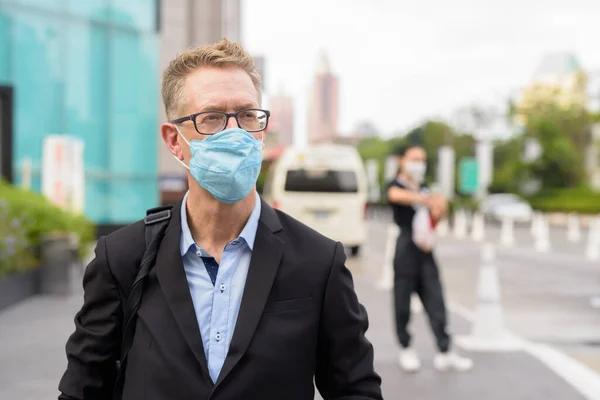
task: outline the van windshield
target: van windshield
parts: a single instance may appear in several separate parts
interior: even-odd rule
[[[290,192],[301,192],[354,193],[358,192],[358,187],[356,174],[354,171],[334,170],[321,170],[315,171],[301,169],[297,170],[291,170],[287,171],[284,191]]]

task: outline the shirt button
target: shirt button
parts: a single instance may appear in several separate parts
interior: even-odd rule
[[[202,252],[198,250],[196,253],[196,255],[200,257],[201,255],[202,257]]]
[[[221,292],[225,291],[226,290],[226,286],[225,284],[221,284],[220,287]]]
[[[217,333],[215,337],[216,340],[219,341],[222,339],[222,335],[219,333]]]

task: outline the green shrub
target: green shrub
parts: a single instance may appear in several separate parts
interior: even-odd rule
[[[90,243],[95,239],[94,224],[82,215],[77,215],[63,210],[54,205],[43,196],[37,193],[17,188],[0,180],[0,275],[29,268],[40,264],[34,249],[38,249],[43,235],[53,233],[73,233],[79,240],[78,254],[83,257]]]
[[[534,209],[546,212],[576,212],[586,214],[595,214],[600,213],[600,193],[585,187],[579,187],[575,188],[564,188],[562,189],[544,190],[527,199]]]
[[[9,204],[7,200],[0,198],[0,277],[7,274],[28,269],[36,266],[38,263],[33,251],[29,237],[29,231],[33,228],[34,222],[28,219],[20,218]]]

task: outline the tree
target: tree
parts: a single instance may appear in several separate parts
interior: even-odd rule
[[[525,127],[525,137],[537,139],[542,148],[542,155],[532,163],[525,165],[525,169],[535,178],[541,180],[543,188],[564,188],[577,186],[585,183],[585,153],[590,140],[590,128],[592,120],[591,116],[583,106],[576,104],[566,107],[550,101],[540,102],[534,107],[529,107]]]
[[[557,188],[574,187],[582,183],[585,176],[583,160],[583,149],[578,149],[578,144],[575,137],[565,134],[565,129],[561,124],[560,119],[546,116],[531,120],[529,130],[539,141],[543,150],[541,155],[537,160],[525,166],[533,176],[540,179],[544,188]]]
[[[590,129],[593,122],[593,117],[588,110],[588,100],[587,89],[588,79],[585,71],[579,70],[574,72],[557,76],[550,80],[536,82],[524,89],[520,102],[512,108],[512,116],[521,121],[525,137],[535,139],[541,145],[542,153],[538,159],[526,165],[526,170],[535,178],[542,182],[544,188],[570,188],[585,183],[585,159],[586,149],[590,144]]]
[[[514,193],[519,191],[521,181],[519,180],[523,179],[523,169],[524,167],[521,155],[523,150],[523,143],[524,139],[521,135],[512,138],[494,141],[494,152],[493,175],[492,184],[488,189],[490,193]]]
[[[358,147],[359,153],[364,160],[371,159],[377,159],[379,163],[380,176],[382,177],[386,157],[399,147],[410,144],[416,144],[424,147],[428,157],[426,180],[430,182],[434,181],[437,169],[439,148],[445,145],[452,145],[455,149],[457,157],[472,156],[474,152],[474,145],[475,141],[472,135],[457,135],[453,128],[445,122],[433,120],[429,120],[409,132],[403,136],[399,135],[393,138],[386,140],[379,138],[370,138],[362,140]]]

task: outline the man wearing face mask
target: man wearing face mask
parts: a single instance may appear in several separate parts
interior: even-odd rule
[[[368,322],[365,308],[358,302],[350,272],[346,267],[343,247],[261,201],[254,187],[261,168],[263,145],[271,113],[261,108],[261,82],[252,57],[238,44],[225,39],[216,44],[188,50],[173,60],[163,74],[162,93],[168,119],[161,127],[162,138],[174,156],[189,170],[189,191],[175,207],[150,210],[146,218],[98,240],[95,258],[87,267],[84,279],[85,303],[75,318],[76,328],[66,345],[68,366],[59,386],[61,400],[128,399],[314,400],[314,384],[325,399],[381,400],[381,379],[373,370],[373,347],[365,337]]]
[[[420,145],[409,145],[396,151],[399,167],[399,172],[395,180],[388,185],[387,198],[392,206],[394,221],[400,228],[394,260],[394,300],[397,338],[402,348],[399,357],[399,364],[407,372],[417,372],[421,365],[418,355],[411,346],[411,337],[407,329],[410,317],[410,302],[412,293],[417,293],[429,318],[430,324],[436,339],[438,351],[434,359],[434,367],[440,371],[451,370],[466,371],[471,369],[473,364],[471,360],[460,356],[450,350],[450,337],[447,331],[447,314],[437,265],[430,244],[415,243],[415,218],[422,212],[428,213],[426,220],[438,221],[443,218],[447,210],[447,202],[443,196],[430,192],[424,182],[426,171],[426,152]]]

